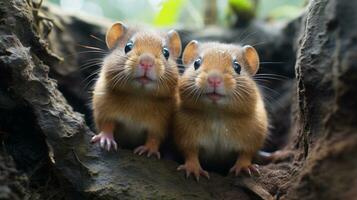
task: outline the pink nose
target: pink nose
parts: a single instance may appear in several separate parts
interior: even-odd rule
[[[210,76],[209,78],[208,76],[208,81],[209,85],[215,87],[219,86],[222,82],[222,78],[218,76]]]
[[[144,54],[140,56],[139,61],[139,66],[145,70],[149,70],[148,69],[153,67],[154,63],[154,59],[151,55],[145,54]]]

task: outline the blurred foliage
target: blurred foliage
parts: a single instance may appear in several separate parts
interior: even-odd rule
[[[242,12],[240,11],[244,12],[251,11],[254,9],[253,1],[249,0],[229,0],[228,3],[229,1],[229,6],[237,12]]]
[[[227,18],[227,24],[229,24],[229,26],[244,26],[248,24],[256,15],[257,0],[230,0],[228,1]]]
[[[64,9],[71,12],[82,12],[96,16],[101,16],[116,20],[126,21],[132,23],[147,23],[156,26],[179,26],[199,28],[203,27],[205,19],[209,13],[205,12],[205,3],[210,2],[206,0],[46,0],[61,6]],[[223,25],[232,24],[232,22],[226,20],[235,20],[232,18],[249,19],[255,17],[261,20],[267,20],[271,21],[282,20],[288,20],[297,16],[303,9],[305,0],[217,0],[217,20],[218,25]]]
[[[154,25],[159,26],[171,26],[178,22],[180,12],[185,4],[187,0],[172,0],[170,1],[166,1],[162,3],[162,7],[161,9],[156,16],[154,21]]]
[[[270,11],[269,16],[268,14],[269,19],[277,20],[278,19],[292,19],[299,15],[301,13],[301,9],[299,7],[295,6],[287,5],[283,5],[285,6],[281,6]]]
[[[262,19],[277,20],[288,20],[297,17],[302,11],[305,4],[306,0],[260,0],[258,5],[257,14],[258,18]]]

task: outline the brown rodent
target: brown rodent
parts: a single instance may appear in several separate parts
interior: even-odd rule
[[[179,88],[180,102],[178,110],[174,118],[174,140],[178,149],[185,158],[185,163],[179,166],[177,170],[186,170],[186,177],[192,173],[198,181],[200,174],[209,178],[208,172],[202,169],[200,161],[223,160],[233,154],[235,164],[230,169],[236,176],[241,171],[259,173],[256,165],[252,164],[252,158],[263,145],[268,129],[268,122],[266,110],[259,90],[252,77],[257,71],[259,67],[259,57],[255,49],[250,46],[243,46],[210,42],[206,43],[200,43],[192,40],[186,47],[183,54],[183,62],[186,70],[179,80]]]
[[[111,52],[105,57],[101,71],[93,92],[93,106],[95,123],[97,130],[101,132],[92,138],[92,143],[99,142],[101,147],[105,148],[109,151],[112,148],[117,149],[117,144],[114,139],[113,135],[114,131],[120,145],[136,147],[134,153],[141,155],[146,154],[148,156],[155,155],[160,158],[159,148],[166,135],[168,126],[177,103],[177,93],[178,71],[176,60],[181,52],[181,41],[177,31],[170,31],[167,33],[161,33],[145,29],[129,28],[119,21],[110,27],[106,35],[106,43]]]

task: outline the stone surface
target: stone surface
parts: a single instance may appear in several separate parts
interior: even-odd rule
[[[357,2],[345,0],[315,0],[310,2],[307,14],[304,18],[304,30],[301,37],[296,66],[298,91],[296,125],[298,134],[294,144],[301,154],[296,158],[303,163],[300,174],[294,181],[294,187],[289,190],[286,199],[333,199],[355,199],[357,192],[357,183],[355,179],[357,175],[357,119],[356,115],[357,105],[357,42]]]
[[[17,170],[13,161],[4,151],[4,149],[2,145],[0,145],[0,199],[3,200],[19,200],[28,197],[27,193],[28,189],[27,187],[28,181],[27,177],[23,175]],[[0,142],[2,142],[1,138]]]

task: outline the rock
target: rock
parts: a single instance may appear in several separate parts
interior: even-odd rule
[[[298,177],[294,181],[294,186],[288,192],[286,199],[355,199],[357,184],[355,180],[357,173],[357,122],[356,112],[357,108],[357,91],[356,87],[357,81],[357,12],[357,2],[344,0],[316,0],[310,2],[307,14],[304,19],[304,31],[301,37],[296,66],[298,91],[296,125],[298,134],[294,144],[301,153],[298,159],[304,164]]]
[[[342,0],[313,0],[309,5],[301,27],[302,34],[299,41],[296,66],[297,80],[297,96],[295,102],[293,116],[293,127],[292,131],[296,131],[295,137],[290,141],[288,148],[294,151],[290,166],[284,163],[267,165],[264,169],[274,169],[276,173],[271,170],[265,172],[261,178],[261,183],[269,187],[270,192],[276,195],[278,199],[355,199],[357,194],[355,178],[357,174],[357,122],[356,112],[357,108],[357,70],[356,66],[357,60],[357,45],[356,41],[357,35],[357,2]],[[270,177],[274,177],[271,182],[264,182]]]
[[[17,200],[24,199],[29,196],[27,196],[27,187],[28,181],[27,177],[21,174],[15,167],[15,165],[12,159],[4,152],[4,148],[0,144],[0,199],[3,200]],[[5,133],[0,133],[0,134],[4,134]],[[3,141],[1,140],[0,140],[1,143]]]
[[[107,52],[105,42],[105,33],[111,21],[91,16],[73,15],[67,13],[52,4],[43,7],[43,14],[52,20],[52,28],[50,33],[47,38],[49,42],[49,47],[54,53],[62,58],[62,61],[55,63],[50,66],[50,77],[56,79],[58,84],[58,88],[75,111],[84,114],[87,123],[94,131],[94,126],[92,126],[92,112],[90,103],[92,87],[94,83],[103,58]]]

